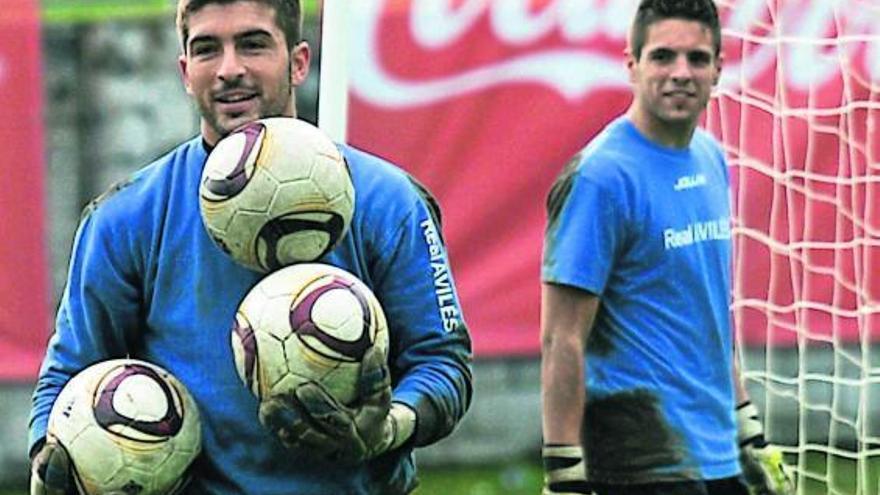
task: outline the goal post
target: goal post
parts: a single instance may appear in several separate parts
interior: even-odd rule
[[[880,138],[877,125],[880,120],[880,8],[871,2],[856,0],[826,2],[718,0],[724,26],[725,61],[722,81],[707,113],[706,126],[721,140],[731,165],[734,217],[733,314],[742,375],[753,399],[762,410],[768,439],[781,445],[795,473],[800,494],[876,495],[880,486]]]
[[[323,130],[336,142],[345,142],[347,137],[348,108],[349,34],[350,0],[321,0],[319,3],[321,24],[319,89],[318,94],[318,126]]]

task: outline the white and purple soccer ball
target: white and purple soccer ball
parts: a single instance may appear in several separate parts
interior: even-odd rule
[[[50,440],[57,441],[67,452],[72,462],[74,479],[80,492],[89,495],[116,493],[151,495],[172,493],[184,483],[186,471],[201,450],[201,430],[198,410],[188,391],[175,377],[160,367],[146,362],[132,359],[115,359],[94,364],[75,375],[65,386],[57,398],[50,415],[47,434]]]
[[[387,354],[388,344],[388,330],[383,310],[371,290],[361,281],[347,271],[326,264],[306,263],[286,267],[269,275],[252,288],[239,307],[231,334],[235,366],[242,381],[258,399],[291,391],[306,381],[320,382],[328,392],[343,403],[351,403],[358,397],[357,382],[363,356],[370,347],[379,346]]]
[[[210,154],[203,170],[200,185],[200,208],[203,222],[211,239],[235,260],[253,270],[269,272],[294,263],[315,261],[335,247],[347,232],[354,209],[354,190],[348,168],[340,151],[328,136],[312,124],[292,118],[276,117],[254,121],[234,131],[219,141]]]

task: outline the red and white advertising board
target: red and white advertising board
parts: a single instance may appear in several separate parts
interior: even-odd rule
[[[540,263],[546,193],[566,161],[608,122],[629,107],[630,92],[622,54],[636,0],[361,0],[352,3],[348,141],[403,166],[428,186],[441,202],[452,265],[478,355],[536,354],[539,349]],[[726,58],[720,91],[707,112],[706,126],[723,141],[730,157],[736,222],[735,321],[749,344],[789,345],[797,340],[793,325],[815,337],[859,341],[868,324],[877,338],[880,283],[865,270],[878,271],[880,219],[877,174],[877,139],[869,136],[876,97],[870,81],[880,81],[880,43],[866,41],[878,24],[860,20],[855,8],[834,7],[831,2],[742,0],[723,4]],[[816,40],[792,44],[773,42],[784,36]],[[864,105],[842,106],[845,101],[860,101]]]
[[[0,170],[3,185],[0,189],[0,300],[0,380],[32,379],[36,374],[45,346],[49,322],[47,305],[48,283],[44,239],[44,172],[42,126],[42,97],[38,0],[4,0],[0,13],[0,124]]]

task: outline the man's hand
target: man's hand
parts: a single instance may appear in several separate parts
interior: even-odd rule
[[[740,446],[740,460],[745,478],[751,495],[794,495],[794,487],[784,465],[782,453],[778,448],[767,443],[764,436],[757,409],[754,405],[747,401],[740,405],[737,409],[738,435]]]
[[[544,468],[544,488],[541,495],[575,495],[592,494],[593,492],[586,480],[586,473],[582,446],[549,444],[543,447],[542,453]]]
[[[390,374],[387,367],[385,355],[380,349],[373,347],[364,355],[359,380],[360,401],[353,406],[346,406],[330,395],[318,382],[308,382],[298,387],[288,395],[271,397],[261,402],[259,414],[261,423],[275,433],[288,448],[306,450],[323,458],[354,464],[359,463],[401,446],[413,435],[416,425],[415,412],[403,403],[391,403]]]
[[[69,457],[65,450],[54,439],[49,439],[37,452],[34,456],[31,463],[31,472],[30,495],[64,495],[68,493],[75,493]]]

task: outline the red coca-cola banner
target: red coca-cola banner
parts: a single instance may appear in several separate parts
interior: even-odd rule
[[[49,322],[47,306],[48,284],[44,239],[44,173],[42,127],[42,98],[38,6],[37,0],[4,0],[0,13],[0,106],[2,113],[0,120],[0,168],[3,178],[3,186],[0,190],[0,230],[4,239],[0,243],[0,380],[30,379],[35,376],[45,347]]]
[[[630,95],[622,52],[637,0],[361,0],[352,4],[349,142],[400,164],[429,186],[441,202],[451,260],[478,355],[535,354],[539,349],[539,276],[546,192],[566,161],[608,122],[628,107]],[[723,143],[730,159],[735,213],[734,320],[746,344],[791,345],[801,339],[856,342],[880,337],[880,246],[880,218],[876,130],[871,131],[878,107],[875,88],[880,76],[880,42],[876,40],[877,22],[858,14],[860,1],[837,2],[741,0],[722,7],[726,55],[723,80],[707,114],[706,125]]]

